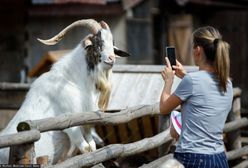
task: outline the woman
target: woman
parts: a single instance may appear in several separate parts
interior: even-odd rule
[[[222,134],[224,125],[228,114],[231,108],[233,96],[232,84],[229,78],[229,71],[230,67],[229,62],[229,45],[222,38],[219,31],[212,27],[208,26],[197,29],[193,34],[193,53],[195,64],[199,67],[199,71],[187,74],[179,62],[173,67],[175,70],[174,72],[167,57],[166,60],[166,67],[162,72],[162,76],[165,82],[164,88],[161,95],[160,104],[160,112],[163,114],[168,114],[179,105],[181,105],[182,125],[181,132],[174,156],[179,161],[187,168],[201,167],[210,168],[220,167],[224,168],[228,167],[227,159],[224,150],[224,146]],[[171,87],[173,83],[174,74],[183,79],[173,94],[171,94]]]

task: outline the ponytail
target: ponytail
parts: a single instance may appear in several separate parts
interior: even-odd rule
[[[229,76],[230,67],[229,52],[229,45],[227,42],[223,41],[221,36],[218,30],[210,26],[205,26],[207,27],[202,27],[193,32],[193,40],[194,46],[200,46],[203,48],[206,58],[207,63],[213,65],[213,66],[215,70],[217,79],[218,77],[220,90],[226,92],[227,90],[227,84]]]
[[[219,84],[222,91],[226,92],[227,88],[227,83],[229,75],[230,67],[229,50],[229,44],[226,42],[221,40],[217,40],[217,42],[214,41],[215,44],[216,42],[216,54],[214,63],[214,67],[216,71],[217,76],[219,80]]]

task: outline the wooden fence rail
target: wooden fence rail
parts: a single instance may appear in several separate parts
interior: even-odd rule
[[[238,129],[244,127],[248,126],[248,118],[244,118],[246,117],[238,119],[237,119],[233,121],[226,123],[224,128],[223,131],[225,133],[233,131]]]
[[[172,140],[171,135],[170,137],[169,129],[156,135],[150,138],[146,138],[142,140],[127,144],[115,144],[106,146],[97,150],[93,152],[80,155],[76,156],[56,165],[52,166],[46,166],[43,168],[78,168],[92,166],[94,165],[113,158],[124,157],[132,155],[146,151],[150,149],[152,149]]]
[[[168,154],[168,155],[161,157],[147,164],[144,164],[140,167],[138,168],[157,168],[167,161],[168,160],[173,158],[173,154]]]
[[[227,152],[227,156],[228,160],[233,160],[239,158],[243,156],[248,155],[248,146],[244,146],[246,147],[243,147],[239,149],[237,149]]]
[[[55,130],[62,130],[70,127],[88,124],[101,124],[103,125],[124,123],[132,120],[133,119],[141,117],[141,116],[159,114],[158,105],[159,104],[155,103],[157,104],[134,107],[123,110],[119,112],[113,113],[107,113],[96,111],[98,112],[90,112],[60,116],[46,119],[30,121],[21,122],[18,126],[18,130],[22,132],[20,132],[15,134],[2,136],[0,139],[0,148],[26,143],[37,141],[40,137],[40,132],[43,132]],[[225,124],[224,133],[236,130],[243,127],[248,126],[248,118],[242,118],[234,121],[229,122]],[[24,131],[28,129],[30,131]]]
[[[31,121],[32,120],[22,122],[17,126],[18,131],[28,130],[35,129],[40,130],[38,131],[43,132],[55,130],[62,130],[70,127],[91,124],[100,124],[104,125],[125,123],[137,118],[148,115],[152,115],[159,114],[159,105],[157,102],[156,104],[150,105],[145,105],[133,107],[126,109],[122,110],[119,112],[111,113],[107,113],[99,111],[93,112],[86,112],[74,114],[66,115],[62,115],[57,117],[53,117],[39,120],[35,120]]]
[[[25,131],[13,134],[5,135],[0,137],[0,148],[8,147],[13,146],[20,145],[25,143],[29,143],[37,141],[40,139],[40,132],[37,130],[28,130],[30,131]]]
[[[247,168],[248,166],[248,160],[246,160],[237,165],[232,168]]]
[[[14,146],[18,149],[18,145],[26,144],[32,143],[39,140],[41,131],[42,132],[58,130],[62,130],[70,127],[90,124],[99,125],[113,125],[117,124],[126,123],[134,119],[148,115],[159,115],[159,104],[157,103],[152,105],[146,105],[133,107],[115,112],[116,113],[111,113],[99,111],[93,112],[86,112],[75,114],[64,115],[56,117],[38,120],[26,121],[19,123],[17,128],[19,133],[9,135],[1,136],[0,141],[0,148]],[[160,146],[165,143],[171,141],[172,139],[169,134],[168,129],[150,138],[146,138],[142,140],[127,144],[117,144],[109,145],[105,147],[99,149],[93,152],[76,156],[63,162],[53,166],[45,166],[45,168],[66,167],[77,167],[92,166],[98,163],[114,158],[129,156],[135,154]],[[248,126],[248,118],[238,118],[233,121],[226,123],[224,129],[224,133],[228,133],[237,130],[242,127]],[[248,154],[248,146],[227,152],[227,156],[229,160],[236,159]],[[234,98],[239,97],[241,93],[241,89],[234,89]]]

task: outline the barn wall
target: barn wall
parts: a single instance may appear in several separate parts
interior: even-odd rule
[[[247,67],[248,61],[248,50],[247,46],[248,42],[248,19],[247,21],[248,15],[248,10],[228,10],[223,10],[214,12],[209,15],[203,17],[198,19],[200,25],[211,25],[219,29],[223,36],[223,39],[227,41],[230,45],[230,62],[231,68],[230,75],[233,81],[234,86],[242,88],[242,106],[247,109],[248,107],[248,65]]]
[[[128,50],[132,55],[133,56],[128,59],[128,63],[133,64],[154,64],[153,50],[152,23],[153,25],[151,14],[151,0],[146,0],[148,1],[144,1],[130,11],[127,20],[127,43]]]
[[[25,54],[25,16],[25,1],[23,0],[14,1],[2,0],[0,7],[0,21],[1,19],[0,34],[0,81],[19,82],[20,80],[20,70],[24,68],[23,66],[23,62]]]

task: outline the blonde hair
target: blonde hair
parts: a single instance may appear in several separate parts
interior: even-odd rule
[[[227,84],[229,76],[230,70],[229,49],[230,48],[228,43],[222,40],[222,37],[218,30],[210,26],[205,26],[207,27],[203,27],[199,28],[193,32],[193,41],[194,47],[199,46],[203,48],[206,58],[207,63],[213,65],[216,73],[216,75],[219,81],[220,90],[226,92],[227,88]]]

